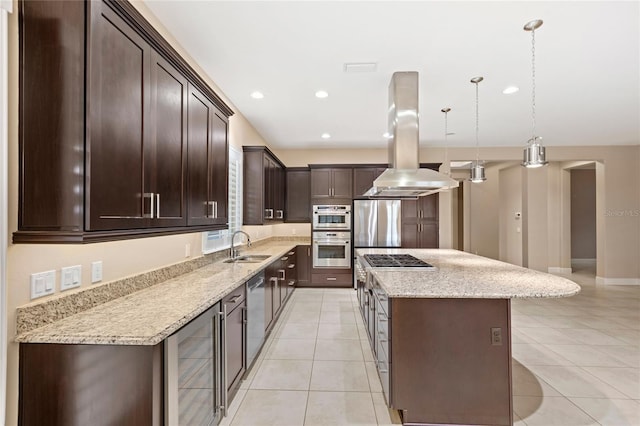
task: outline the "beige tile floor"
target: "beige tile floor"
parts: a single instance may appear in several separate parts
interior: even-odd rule
[[[584,288],[578,296],[566,299],[514,300],[512,304],[512,323],[514,419],[515,425],[593,425],[640,426],[640,288],[636,286],[595,286],[592,269],[576,270],[570,277]],[[358,310],[355,291],[347,289],[297,289],[276,324],[253,368],[249,371],[222,425],[274,425],[283,426],[306,425],[387,425],[399,422],[386,408],[372,355]]]

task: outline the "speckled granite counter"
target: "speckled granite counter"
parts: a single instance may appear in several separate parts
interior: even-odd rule
[[[581,290],[579,285],[567,279],[456,250],[442,249],[356,249],[357,254],[376,254],[395,253],[410,254],[436,267],[434,270],[416,271],[378,271],[371,269],[381,287],[390,297],[413,298],[474,298],[495,299],[568,297],[576,294]]]
[[[118,298],[36,329],[19,334],[16,338],[16,342],[38,343],[89,344],[150,345],[157,344],[214,304],[275,260],[295,247],[300,242],[273,241],[243,252],[243,254],[255,253],[272,255],[269,259],[259,263],[224,263],[218,261],[166,281]]]

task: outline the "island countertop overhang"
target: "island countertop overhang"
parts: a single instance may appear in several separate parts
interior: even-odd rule
[[[377,282],[389,297],[410,298],[473,298],[496,299],[533,298],[555,298],[572,296],[580,292],[580,285],[565,278],[452,249],[410,249],[398,248],[392,249],[366,248],[355,250],[356,256],[367,254],[410,254],[433,265],[436,268],[422,271],[408,271],[400,269],[396,271],[370,269]]]

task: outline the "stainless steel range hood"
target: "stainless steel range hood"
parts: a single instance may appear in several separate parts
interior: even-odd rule
[[[389,133],[391,137],[389,144],[389,163],[391,168],[384,171],[373,183],[373,187],[362,195],[371,197],[418,197],[457,187],[459,182],[446,175],[430,169],[420,169],[419,164],[419,124],[418,101],[418,72],[394,72],[389,87]]]

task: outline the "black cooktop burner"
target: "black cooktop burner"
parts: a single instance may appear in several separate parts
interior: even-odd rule
[[[367,262],[374,268],[401,268],[405,267],[418,268],[432,268],[432,265],[417,258],[411,255],[405,254],[367,254],[363,256]]]

